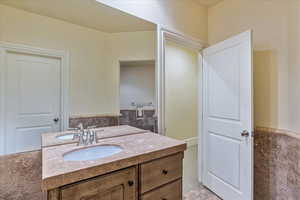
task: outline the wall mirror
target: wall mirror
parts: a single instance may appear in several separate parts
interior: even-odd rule
[[[41,146],[41,134],[49,132],[59,132],[82,123],[84,127],[93,126],[101,127],[119,125],[129,125],[153,131],[157,131],[155,84],[156,25],[101,4],[93,0],[52,1],[48,0],[37,1],[31,0],[3,0],[0,4],[0,72],[1,78],[0,99],[1,103],[0,116],[0,154],[8,154],[20,152],[38,150]]]

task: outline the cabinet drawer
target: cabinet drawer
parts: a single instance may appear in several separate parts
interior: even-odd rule
[[[145,194],[141,197],[141,200],[181,200],[182,198],[182,180],[180,179],[176,181],[168,184]]]
[[[98,177],[83,181],[63,187],[60,194],[60,200],[136,200],[137,194],[136,167],[126,169]]]
[[[175,180],[182,177],[182,165],[183,153],[179,153],[171,156],[159,159],[145,163],[140,165],[140,193],[144,193],[153,189],[160,186]]]

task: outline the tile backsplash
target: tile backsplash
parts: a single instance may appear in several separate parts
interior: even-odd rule
[[[135,110],[127,110],[123,109],[125,110],[120,110],[121,115],[119,119],[120,125],[127,125],[142,129],[151,131],[157,133],[157,118],[155,115],[155,110],[143,110],[143,113],[141,117],[138,117],[137,115],[137,111]]]
[[[155,115],[155,111],[154,109],[152,110],[143,110],[142,113],[143,113],[142,117],[138,117],[137,114],[136,110],[120,110],[120,115],[111,115],[105,116],[105,115],[75,116],[70,117],[69,122],[69,127],[72,128],[78,127],[79,124],[82,123],[85,129],[89,126],[105,127],[109,126],[124,125],[128,125],[146,130],[152,131],[153,132],[157,132],[157,118]]]
[[[69,127],[72,128],[78,127],[79,124],[82,123],[84,127],[85,128],[87,128],[89,126],[105,127],[110,126],[114,126],[119,125],[119,117],[118,115],[114,116],[96,115],[92,116],[74,116],[70,117],[69,122]]]

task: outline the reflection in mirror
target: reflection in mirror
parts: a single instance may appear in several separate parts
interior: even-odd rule
[[[157,122],[155,114],[155,60],[148,60],[144,61],[120,61],[120,111],[121,115],[120,120],[120,124],[124,125],[128,125],[136,127],[154,132],[157,132]]]
[[[154,131],[156,130],[155,107],[155,66],[155,35],[156,25],[126,14],[91,0],[81,1],[76,0],[68,1],[2,0],[0,6],[0,18],[3,19],[0,25],[0,53],[5,52],[1,58],[7,61],[0,67],[1,73],[5,79],[1,80],[4,86],[1,97],[3,103],[1,108],[0,141],[0,155],[20,152],[37,150],[41,148],[41,134],[46,133],[63,131],[70,127],[75,128],[82,122],[84,128],[91,126],[104,127],[125,124]],[[121,90],[125,88],[126,76],[136,77],[131,86],[137,89],[136,98],[126,100],[130,101],[130,105],[124,107],[126,96],[126,92]],[[127,110],[135,110],[137,121],[128,121],[126,117]],[[147,117],[147,123],[140,118]],[[150,78],[145,81],[142,77]],[[138,68],[143,70],[134,72]],[[118,78],[121,74],[121,82]]]

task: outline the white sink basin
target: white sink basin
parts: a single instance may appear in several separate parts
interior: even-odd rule
[[[71,133],[69,134],[58,136],[55,138],[62,140],[72,140],[73,139],[73,135],[75,134]]]
[[[93,160],[101,158],[108,157],[121,152],[124,150],[120,147],[115,145],[101,145],[97,146],[89,147],[85,148],[70,152],[64,155],[64,160],[67,161],[84,161]]]

